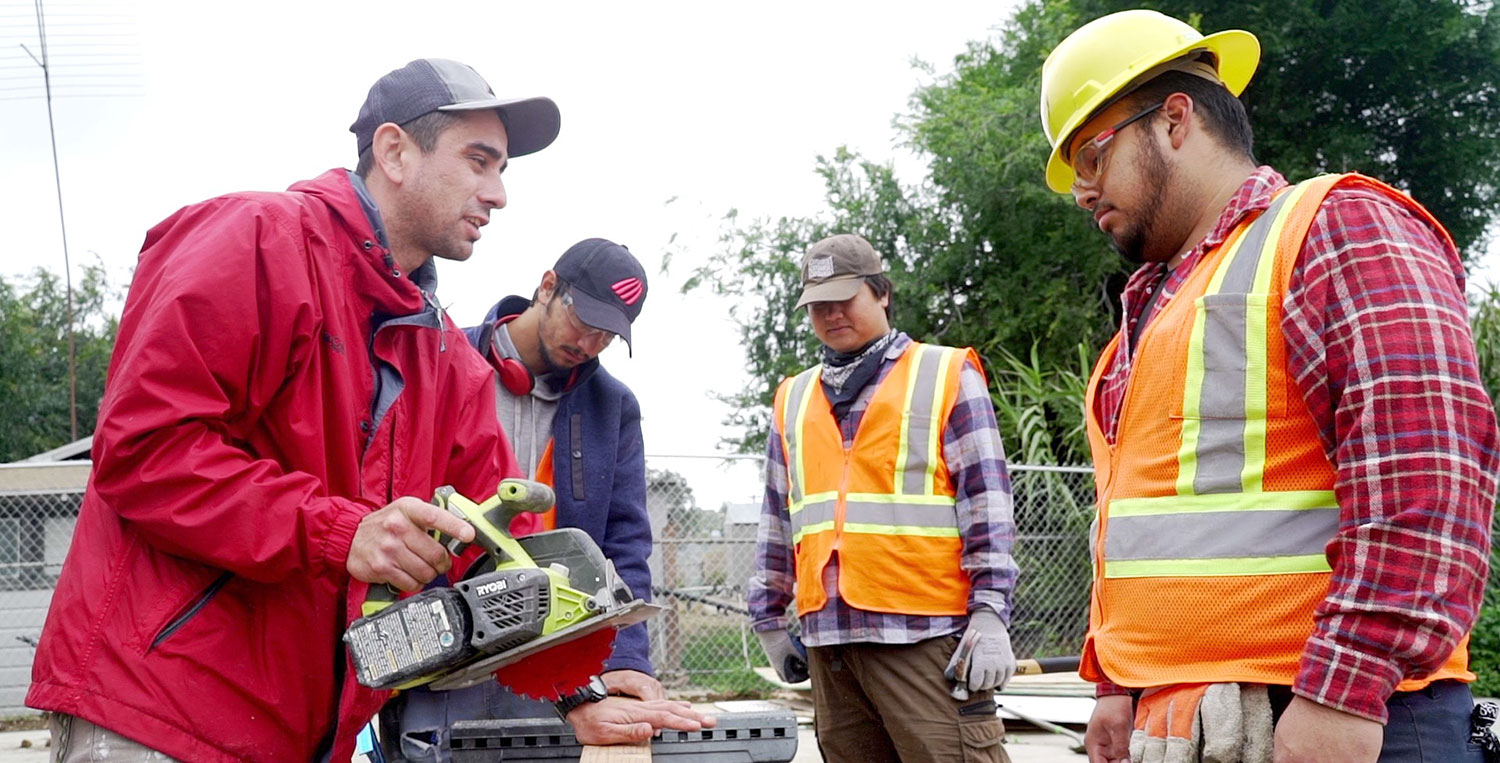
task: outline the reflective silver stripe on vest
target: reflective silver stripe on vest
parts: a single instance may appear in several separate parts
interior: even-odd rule
[[[937,426],[936,411],[944,385],[944,356],[953,351],[943,347],[918,345],[919,354],[912,365],[906,415],[903,420],[902,437],[896,465],[900,493],[908,495],[928,494],[932,488],[932,476],[937,450],[932,445]]]
[[[819,377],[820,366],[814,366],[793,378],[786,395],[783,412],[784,420],[780,422],[786,441],[787,452],[783,454],[788,466],[788,503],[794,508],[803,501],[805,488],[804,484],[805,476],[799,454],[802,450],[800,440],[802,434],[800,426],[802,408],[806,405],[811,386]]]
[[[1275,220],[1291,193],[1283,193],[1249,227],[1240,240],[1227,265],[1218,292],[1203,296],[1203,326],[1202,347],[1204,372],[1200,389],[1200,418],[1196,421],[1199,431],[1196,445],[1197,467],[1193,482],[1193,491],[1198,494],[1239,492],[1244,489],[1247,371],[1252,363],[1264,364],[1265,358],[1247,358],[1247,334],[1254,311],[1264,318],[1264,294],[1252,295],[1262,257],[1274,259],[1276,242],[1269,237]],[[1250,304],[1259,302],[1261,310],[1253,311]]]
[[[837,503],[837,493],[826,493],[805,502],[795,511],[790,514],[790,527],[794,543],[799,542],[805,531],[818,532],[824,529],[832,529]]]
[[[1336,507],[1301,510],[1269,510],[1186,513],[1115,517],[1110,519],[1106,544],[1106,557],[1110,563],[1135,560],[1183,559],[1225,559],[1321,555],[1338,528],[1339,512]],[[1224,567],[1219,574],[1237,574],[1233,567]],[[1274,494],[1266,494],[1267,500],[1274,500]]]

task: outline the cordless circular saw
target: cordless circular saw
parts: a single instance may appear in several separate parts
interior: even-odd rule
[[[344,635],[360,684],[377,689],[405,689],[426,684],[437,690],[464,688],[494,678],[517,693],[537,699],[554,700],[587,684],[609,658],[616,630],[643,621],[661,609],[635,597],[596,544],[582,529],[566,528],[515,538],[507,530],[519,512],[543,513],[555,502],[550,487],[530,480],[503,479],[496,494],[477,504],[445,486],[437,491],[432,502],[475,527],[475,543],[487,552],[456,585],[428,589],[402,599],[389,586],[372,586],[361,617],[349,626]],[[457,557],[470,545],[437,532],[433,536]]]

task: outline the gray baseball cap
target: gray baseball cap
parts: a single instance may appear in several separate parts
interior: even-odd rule
[[[883,273],[883,262],[880,256],[864,238],[854,234],[838,234],[823,239],[813,244],[803,258],[801,267],[803,291],[794,309],[813,302],[845,301],[857,295],[866,276]]]
[[[430,58],[415,60],[379,79],[371,88],[355,122],[349,128],[357,137],[357,154],[372,145],[374,132],[382,124],[389,122],[401,125],[434,111],[463,111],[495,108],[505,124],[508,136],[508,156],[515,157],[539,151],[552,143],[560,130],[560,112],[550,98],[538,97],[504,100],[498,99],[483,78],[471,67],[453,60]]]

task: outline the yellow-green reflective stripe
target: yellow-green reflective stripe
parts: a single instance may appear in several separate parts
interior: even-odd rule
[[[931,424],[928,426],[926,447],[927,463],[923,478],[923,494],[931,494],[935,490],[935,478],[939,457],[939,448],[940,428],[938,418],[946,388],[946,382],[953,359],[957,351],[951,348],[943,348],[939,359],[938,366],[932,379],[932,396],[928,409]]]
[[[1244,433],[1244,462],[1241,483],[1245,491],[1259,491],[1263,489],[1268,409],[1268,301],[1261,300],[1253,305],[1247,304],[1246,342],[1247,346],[1246,399],[1247,418]],[[1275,269],[1276,253],[1283,229],[1292,212],[1307,190],[1305,181],[1285,193],[1262,246],[1252,288],[1254,294],[1270,295]]]
[[[904,496],[885,494],[861,493],[849,493],[846,501],[873,504],[900,504],[930,506],[952,507],[956,505],[956,497],[944,495],[914,495]],[[832,505],[836,502],[838,495],[837,491],[828,491],[806,496],[803,500],[792,503],[789,508],[789,513],[794,517],[810,507],[825,504]]]
[[[810,505],[822,502],[831,502],[837,499],[838,491],[826,491],[806,496],[801,500],[790,503],[790,513],[794,514],[800,512],[805,505]]]
[[[803,538],[807,535],[833,531],[834,527],[832,521],[828,521],[815,524],[804,527],[793,534],[793,544],[802,542]]]
[[[1266,493],[1237,493],[1114,499],[1109,502],[1107,509],[1109,517],[1136,516],[1212,511],[1302,510],[1339,507],[1333,491],[1281,491]]]
[[[1244,397],[1245,417],[1241,444],[1243,459],[1240,480],[1241,489],[1246,492],[1257,493],[1263,490],[1268,408],[1267,393],[1268,360],[1267,343],[1268,297],[1263,295],[1247,296],[1245,308],[1245,324],[1246,360]],[[1271,256],[1262,255],[1261,266],[1274,261],[1275,238],[1271,237],[1266,245],[1272,248]]]
[[[898,495],[871,493],[848,493],[847,501],[856,501],[872,503],[899,503],[956,506],[956,497],[941,494],[919,495]]]
[[[910,526],[897,526],[878,524],[872,524],[850,523],[846,522],[843,527],[843,531],[847,534],[882,535],[891,536],[946,537],[959,538],[959,531],[957,527],[948,528],[940,527]]]
[[[792,420],[790,429],[794,434],[791,444],[794,453],[784,454],[793,465],[792,483],[788,492],[791,497],[800,496],[806,489],[805,446],[805,430],[806,414],[812,395],[811,385],[818,383],[821,365],[816,365],[797,375],[789,392],[797,395],[797,400],[788,400],[787,414]]]
[[[1179,577],[1241,576],[1310,573],[1326,573],[1332,571],[1323,554],[1299,556],[1222,559],[1105,561],[1104,578]]]

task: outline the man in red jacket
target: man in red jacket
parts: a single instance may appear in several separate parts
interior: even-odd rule
[[[433,256],[465,261],[493,211],[507,204],[501,174],[509,159],[546,148],[559,132],[559,111],[549,98],[498,100],[477,72],[457,62],[424,58],[390,73],[374,84],[353,126],[360,158],[357,172],[335,169],[281,193],[236,193],[184,208],[148,232],[122,317],[94,442],[94,467],[37,652],[27,705],[52,712],[57,761],[107,753],[114,760],[156,760],[155,753],[191,761],[347,761],[357,733],[390,694],[359,687],[339,639],[373,583],[414,590],[448,569],[451,559],[426,533],[432,528],[469,540],[473,531],[423,500],[442,484],[481,497],[518,468],[497,424],[493,375],[436,301]],[[648,722],[696,730],[698,717],[672,704]]]

